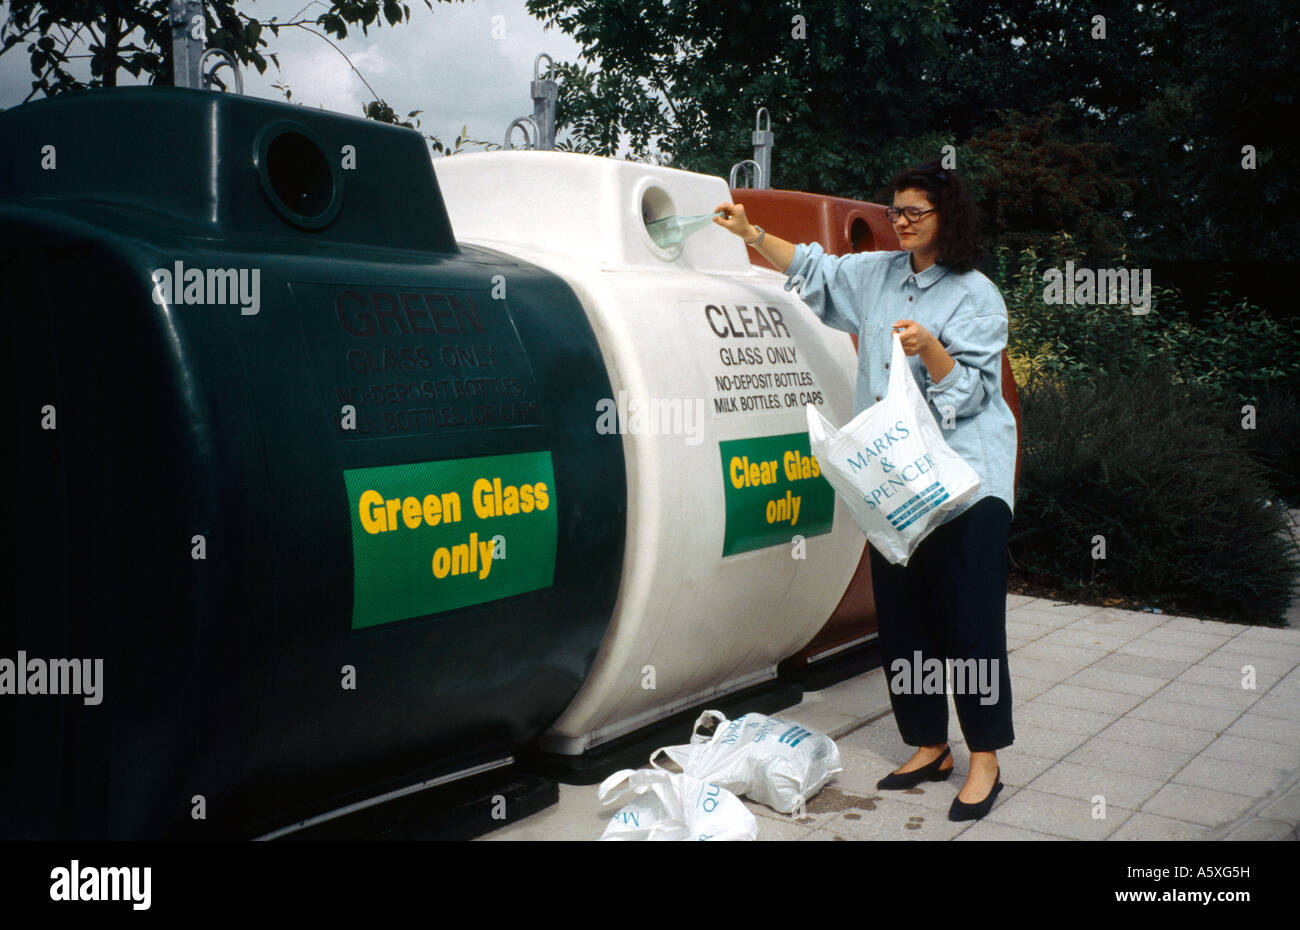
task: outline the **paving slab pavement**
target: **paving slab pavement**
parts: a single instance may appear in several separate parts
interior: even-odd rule
[[[758,840],[1191,840],[1300,840],[1300,628],[1271,629],[1009,595],[1007,621],[1016,743],[998,753],[1004,788],[989,815],[979,822],[951,823],[946,810],[963,783],[969,757],[949,698],[955,773],[947,782],[929,782],[908,791],[876,791],[875,781],[910,757],[912,750],[901,742],[889,703],[883,668],[805,695],[802,703],[778,714],[835,738],[844,768],[808,804],[803,820],[746,800],[758,821]],[[483,840],[598,840],[615,808],[601,808],[596,786],[561,785],[558,804],[484,836]]]

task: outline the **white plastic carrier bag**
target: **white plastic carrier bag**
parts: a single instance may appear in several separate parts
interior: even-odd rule
[[[707,709],[696,721],[690,744],[660,748],[650,757],[651,765],[659,768],[656,758],[661,753],[682,767],[686,774],[715,783],[730,791],[766,805],[781,813],[789,813],[816,794],[836,772],[842,771],[838,748],[831,738],[784,719],[753,713],[747,714],[729,722],[721,712]],[[695,732],[709,719],[717,720],[717,725],[710,738]]]
[[[811,405],[807,406],[810,446],[824,476],[846,503],[870,543],[891,563],[905,565],[921,541],[942,522],[947,511],[971,498],[980,488],[980,478],[971,466],[949,447],[910,369],[898,332],[894,332],[888,395],[838,430]]]
[[[754,815],[734,793],[716,784],[703,781],[689,775],[650,768],[621,770],[608,777],[599,787],[598,796],[602,804],[611,804],[633,795],[632,800],[615,813],[600,839],[624,841],[637,840],[756,840],[757,822]]]

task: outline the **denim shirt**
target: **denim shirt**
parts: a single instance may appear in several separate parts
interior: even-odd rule
[[[990,495],[1003,499],[1014,514],[1014,472],[1017,447],[1017,428],[1014,416],[1001,393],[1002,353],[1008,341],[1008,317],[1005,304],[994,284],[979,271],[955,272],[936,263],[918,274],[912,271],[909,252],[862,252],[839,257],[826,254],[819,243],[798,244],[787,272],[786,291],[797,288],[806,303],[825,324],[858,335],[858,372],[856,386],[855,415],[882,399],[888,392],[894,321],[905,319],[916,321],[938,339],[956,364],[940,381],[934,383],[919,354],[906,358],[948,445],[977,472],[982,485],[972,498],[948,512],[942,523],[954,519],[979,500]],[[944,412],[950,412],[950,429],[944,429]]]

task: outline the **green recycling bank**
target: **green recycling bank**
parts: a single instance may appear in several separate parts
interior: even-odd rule
[[[506,765],[566,708],[587,675],[614,611],[625,540],[625,465],[620,437],[593,429],[595,405],[613,394],[600,348],[577,296],[559,277],[511,256],[455,241],[422,136],[394,126],[251,98],[176,88],[124,88],[65,95],[0,113],[0,306],[8,325],[4,371],[10,428],[0,452],[10,477],[7,524],[22,536],[5,561],[13,609],[0,612],[0,658],[21,658],[22,690],[0,695],[0,741],[13,756],[0,775],[0,836],[7,838],[237,838],[269,835],[409,786],[444,781]],[[96,702],[51,690],[41,668],[96,668],[103,663]]]

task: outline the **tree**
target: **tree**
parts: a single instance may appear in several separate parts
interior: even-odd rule
[[[1087,130],[1071,134],[1061,126],[1067,105],[1058,101],[1034,117],[1012,110],[998,112],[999,125],[969,140],[965,148],[968,177],[978,200],[984,205],[987,237],[1017,252],[1029,246],[1041,253],[1055,230],[1070,230],[1074,245],[1084,253],[1109,260],[1116,253],[1125,233],[1123,214],[1139,184],[1121,169],[1115,144],[1095,140]]]
[[[855,195],[874,190],[897,166],[876,142],[932,125],[933,107],[947,95],[929,64],[944,52],[948,29],[947,3],[942,0],[878,0],[869,5],[857,0],[742,0],[724,5],[702,0],[675,0],[651,5],[620,0],[528,0],[528,11],[578,39],[585,47],[581,63],[561,64],[560,124],[603,153],[613,155],[625,134],[633,155],[725,176],[733,163],[751,155],[750,136],[758,107],[767,106],[779,136],[772,169],[782,186]]]
[[[1197,4],[1179,14],[1175,34],[1189,65],[1138,99],[1120,140],[1125,158],[1147,182],[1133,208],[1144,252],[1154,259],[1216,259],[1293,261],[1300,238],[1300,219],[1294,206],[1300,198],[1300,165],[1287,155],[1293,146],[1296,74],[1300,72],[1300,33],[1290,4],[1279,0],[1257,0],[1251,3]]]
[[[1298,32],[1285,0],[1181,4],[1152,0],[1099,0],[1083,8],[1069,0],[871,0],[745,0],[723,5],[701,0],[668,0],[647,6],[624,0],[528,0],[529,11],[577,39],[585,48],[579,62],[561,64],[560,125],[608,155],[627,137],[634,157],[655,158],[683,168],[726,176],[732,163],[748,157],[756,108],[768,106],[775,132],[774,186],[871,199],[889,196],[880,186],[901,167],[939,157],[944,144],[959,151],[995,233],[1028,242],[1044,238],[1063,225],[1091,246],[1129,241],[1136,262],[1185,255],[1289,259],[1297,244],[1300,221],[1292,207],[1300,184],[1300,166],[1282,156],[1294,101]],[[1253,145],[1257,168],[1243,169],[1244,145]]]
[[[418,131],[420,129],[419,110],[409,112],[405,118],[400,117],[389,105],[378,99],[364,106],[364,115],[369,119]],[[475,145],[487,151],[499,149],[499,145],[481,140],[470,139],[467,126],[464,126],[452,145],[444,145],[437,136],[424,134],[434,153],[447,156],[461,153],[465,145]],[[285,88],[286,97],[290,98],[290,92]]]
[[[117,85],[120,71],[156,84],[173,84],[172,39],[168,0],[100,0],[92,5],[80,0],[12,0],[8,18],[0,29],[0,56],[25,43],[35,78],[24,102],[34,97]],[[236,0],[204,0],[206,46],[226,50],[241,64],[265,72],[268,61],[279,67],[277,54],[269,51],[268,35],[276,38],[282,29],[302,29],[318,37],[336,50],[375,98],[363,106],[363,115],[376,121],[418,129],[417,110],[404,119],[379,95],[330,37],[346,38],[349,27],[360,27],[365,34],[371,26],[396,25],[409,21],[410,6],[397,0],[338,0],[313,19],[260,20],[236,9]],[[450,147],[434,136],[425,134],[435,154],[455,154],[467,143],[491,149],[497,146],[470,139],[466,128]],[[90,77],[86,81],[71,71],[73,59],[90,58]],[[79,36],[87,42],[87,55],[69,54]],[[292,90],[282,83],[273,85],[291,102]],[[431,10],[431,0],[422,1]]]
[[[1001,123],[1001,111],[1011,107],[1026,114],[1037,114],[1058,103],[1069,103],[1054,119],[1066,134],[1109,126],[1133,111],[1133,105],[1165,81],[1172,70],[1183,66],[1183,53],[1174,30],[1175,14],[1172,5],[1162,0],[1095,0],[1084,6],[1070,0],[955,0],[950,5],[954,27],[951,52],[935,64],[952,94],[941,115],[953,133],[963,139]]]
[[[36,96],[117,85],[119,71],[136,77],[147,76],[152,84],[172,84],[172,32],[168,17],[168,0],[26,0],[10,0],[8,18],[0,29],[0,56],[27,42],[34,82],[25,102]],[[386,21],[391,27],[409,20],[410,6],[397,0],[336,0],[315,18],[278,22],[276,17],[262,21],[237,9],[236,0],[205,0],[204,9],[207,46],[226,50],[243,66],[251,66],[264,74],[268,60],[279,66],[275,53],[262,54],[269,45],[266,35],[278,36],[281,28],[300,28],[328,40],[329,35],[344,39],[349,27],[360,27],[363,32]],[[69,70],[72,58],[90,57],[90,80],[82,80]],[[88,56],[68,55],[78,37],[88,42]],[[431,0],[422,1],[432,10]]]

